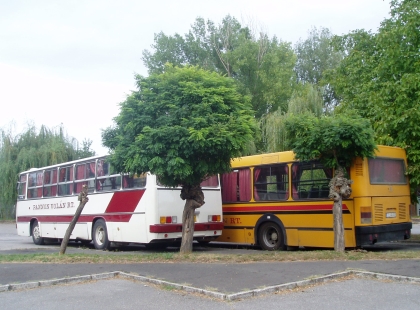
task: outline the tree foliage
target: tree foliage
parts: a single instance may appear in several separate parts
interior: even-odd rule
[[[103,131],[103,144],[110,148],[112,159],[117,169],[134,173],[143,173],[149,171],[158,176],[161,183],[168,186],[187,185],[198,185],[208,176],[230,170],[230,159],[240,155],[254,133],[254,123],[248,99],[238,94],[232,80],[199,68],[188,66],[181,68],[168,65],[165,72],[161,74],[153,74],[148,77],[136,76],[139,91],[132,93],[121,105],[121,111],[115,119],[116,125]]]
[[[263,116],[260,121],[260,126],[262,134],[263,146],[262,148],[267,152],[276,152],[289,150],[289,146],[288,137],[285,124],[289,116],[293,116],[308,113],[317,117],[320,117],[323,113],[323,108],[324,106],[322,96],[318,88],[309,82],[305,84],[300,84],[298,88],[294,91],[291,98],[288,103],[288,107],[286,111],[282,111],[280,108],[276,111]]]
[[[50,129],[42,125],[38,131],[34,125],[30,125],[22,134],[14,136],[11,131],[0,130],[0,218],[8,217],[12,217],[12,208],[16,201],[16,185],[18,174],[23,171],[36,167],[41,167],[56,164],[67,161],[78,159],[80,155],[86,155],[91,156],[95,153],[89,150],[90,145],[89,140],[85,140],[88,148],[81,152],[77,147],[77,140],[69,137],[64,132],[63,126],[57,129],[59,130]]]
[[[338,103],[337,95],[328,83],[324,78],[324,74],[330,70],[335,69],[340,63],[344,56],[342,51],[335,50],[331,44],[333,35],[328,28],[319,28],[313,27],[308,33],[308,38],[304,40],[299,40],[295,45],[294,50],[297,56],[297,61],[294,69],[299,83],[310,83],[317,86],[321,90],[323,97],[325,110],[331,111]]]
[[[242,26],[236,19],[228,15],[222,21],[220,25],[216,25],[210,20],[206,21],[198,17],[188,33],[183,36],[177,34],[170,36],[160,33],[155,36],[155,41],[152,47],[152,51],[143,50],[143,60],[150,73],[162,73],[165,69],[165,64],[170,63],[177,66],[193,65],[231,77],[237,82],[239,92],[243,95],[250,96],[255,115],[258,118],[280,107],[284,110],[287,106],[287,101],[290,97],[294,88],[295,82],[293,69],[296,59],[290,44],[279,40],[275,37],[269,38],[266,33]]]
[[[323,116],[319,118],[311,114],[310,113],[287,117],[285,128],[288,135],[288,140],[295,154],[296,159],[303,161],[318,160],[323,163],[326,167],[336,168],[335,175],[331,180],[329,186],[329,197],[334,200],[333,209],[334,249],[337,251],[344,251],[345,247],[344,230],[342,215],[342,200],[348,198],[351,194],[351,189],[350,185],[353,181],[346,179],[343,167],[349,167],[355,157],[372,157],[376,148],[374,141],[374,133],[368,120],[359,117],[355,115],[345,115]]]
[[[413,193],[420,184],[420,85],[420,1],[411,0],[397,1],[393,0],[391,4],[391,17],[382,22],[376,35],[363,30],[355,31],[347,35],[335,38],[334,46],[339,50],[348,53],[337,69],[331,72],[328,79],[342,99],[342,109],[351,108],[357,110],[360,115],[370,119],[376,134],[376,141],[381,144],[399,146],[406,149],[409,164],[408,171]]]
[[[326,167],[337,168],[338,166],[349,167],[352,161],[355,157],[372,157],[376,148],[374,140],[374,133],[369,121],[356,115],[348,115],[342,114],[331,116],[316,117],[312,114],[307,113],[299,115],[292,115],[286,121],[286,131],[288,135],[289,145],[293,150],[297,159],[304,161],[319,159]]]
[[[182,185],[181,198],[186,201],[184,209],[181,252],[186,253],[192,251],[192,245],[194,228],[193,211],[204,204],[204,196],[199,184],[209,176],[229,171],[231,159],[240,155],[252,138],[255,126],[248,98],[240,95],[237,91],[233,80],[213,72],[190,66],[180,68],[168,64],[162,74],[152,74],[148,77],[136,76],[138,91],[133,93],[122,103],[119,115],[114,119],[116,124],[103,131],[103,144],[111,150],[111,161],[118,170],[141,174],[149,171],[157,176],[161,184],[171,187]]]

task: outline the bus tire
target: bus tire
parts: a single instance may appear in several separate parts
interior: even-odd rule
[[[106,224],[104,220],[100,219],[95,222],[93,229],[92,237],[95,249],[102,250],[108,250],[110,247],[110,242],[108,238],[108,236]]]
[[[34,244],[39,245],[43,245],[45,241],[43,237],[41,237],[39,225],[38,221],[35,220],[32,224],[31,229],[32,238],[34,243]]]
[[[282,231],[280,227],[276,223],[272,222],[264,222],[260,227],[258,231],[258,243],[262,249],[271,251],[278,250],[283,250],[285,246],[284,245],[284,239]]]

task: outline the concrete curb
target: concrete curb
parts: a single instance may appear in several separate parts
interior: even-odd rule
[[[55,285],[68,284],[72,284],[81,283],[89,281],[99,280],[111,278],[114,278],[120,273],[117,271],[113,272],[88,275],[71,277],[58,279],[39,281],[30,282],[14,284],[8,284],[0,286],[0,292],[9,291],[21,290],[26,289],[32,289],[40,287],[46,287]]]
[[[343,272],[335,273],[324,276],[293,282],[251,290],[230,294],[226,294],[222,293],[161,280],[146,277],[118,271],[91,275],[79,276],[50,280],[29,282],[16,284],[9,284],[0,286],[0,292],[22,290],[27,289],[31,289],[56,285],[84,283],[84,282],[115,278],[120,278],[153,284],[161,286],[169,286],[182,291],[200,294],[213,298],[223,300],[232,301],[283,291],[316,284],[321,284],[333,280],[344,278],[350,276],[354,276],[367,279],[386,280],[397,282],[420,283],[420,278],[395,275],[386,274],[355,270],[348,270]]]

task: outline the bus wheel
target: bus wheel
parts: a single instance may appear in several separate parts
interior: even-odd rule
[[[284,249],[284,244],[282,231],[278,225],[272,222],[266,222],[261,225],[258,232],[258,242],[262,249],[267,250],[271,250],[271,251],[275,250]]]
[[[34,244],[39,245],[43,245],[44,243],[44,238],[41,237],[39,225],[38,221],[34,221],[32,225],[32,237]]]
[[[94,247],[99,250],[104,250],[109,249],[110,245],[110,242],[108,238],[107,229],[104,220],[100,219],[95,222],[95,223],[93,227],[93,237]]]

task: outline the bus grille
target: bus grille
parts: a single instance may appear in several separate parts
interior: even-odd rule
[[[356,176],[363,176],[363,162],[359,157],[356,161],[355,166],[355,172]]]
[[[399,203],[399,219],[402,220],[406,219],[406,211],[407,209],[405,203]]]
[[[381,204],[375,204],[374,207],[374,216],[375,222],[382,222],[383,220],[383,205]]]

